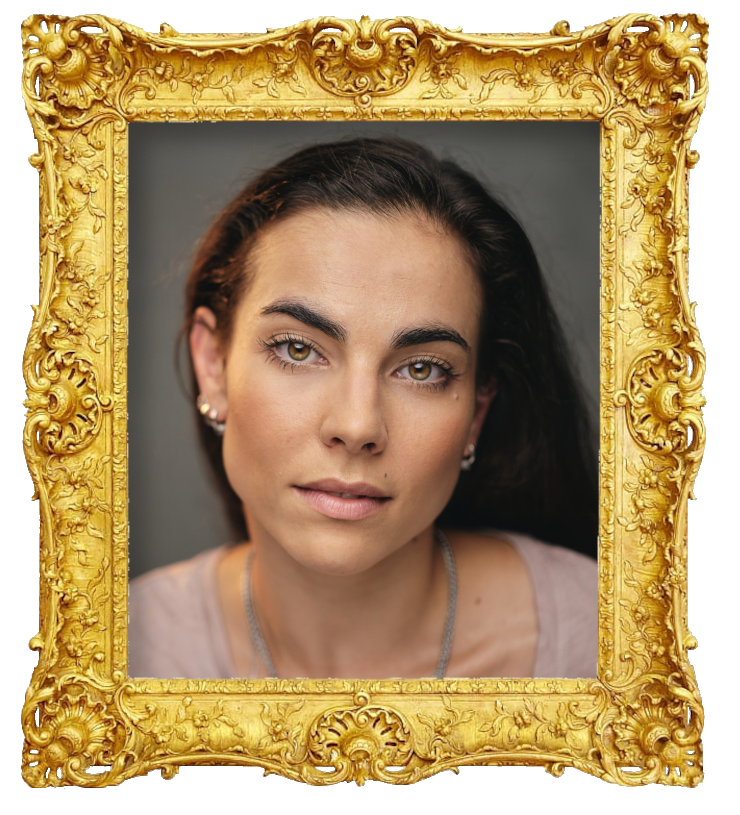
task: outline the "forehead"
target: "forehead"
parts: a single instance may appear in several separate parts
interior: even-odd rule
[[[327,313],[343,321],[349,327],[375,325],[395,328],[438,321],[453,325],[474,345],[481,306],[480,284],[461,240],[416,214],[382,215],[360,212],[311,210],[292,215],[274,224],[259,237],[252,254],[253,277],[243,305],[249,310],[258,310],[279,298],[307,298],[325,305]]]

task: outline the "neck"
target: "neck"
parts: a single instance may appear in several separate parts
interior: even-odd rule
[[[433,676],[439,659],[447,602],[447,577],[444,563],[430,526],[377,564],[359,574],[345,575],[324,574],[307,568],[293,558],[261,527],[253,522],[249,526],[254,556],[252,570],[252,594],[257,620],[279,676],[287,677],[348,677]]]

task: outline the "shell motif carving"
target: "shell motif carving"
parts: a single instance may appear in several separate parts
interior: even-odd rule
[[[105,98],[109,87],[122,72],[124,63],[121,51],[122,33],[104,18],[93,15],[71,19],[51,16],[44,18],[33,16],[28,18],[22,28],[24,59],[24,81],[27,87],[37,89],[39,98],[45,103],[53,104],[55,99],[61,107],[88,111],[94,102]],[[103,35],[88,33],[82,27],[102,29]]]
[[[321,29],[313,38],[311,45],[311,68],[318,82],[327,90],[338,95],[357,97],[361,106],[369,105],[372,97],[397,92],[408,82],[417,64],[417,35],[409,29],[392,30],[399,27],[399,21],[387,20],[371,20],[364,15],[359,21],[341,20],[332,21],[332,30]]]
[[[612,744],[618,757],[615,768],[619,780],[630,785],[649,783],[659,780],[663,783],[695,786],[702,780],[700,735],[702,722],[700,710],[695,704],[690,691],[676,686],[668,696],[659,686],[645,686],[634,701],[623,705],[605,730],[606,740]],[[622,767],[642,768],[638,771],[622,772]]]
[[[618,392],[615,403],[628,406],[629,425],[637,441],[650,450],[666,453],[690,450],[697,446],[703,433],[701,410],[706,401],[701,394],[701,372],[698,365],[692,371],[693,357],[677,348],[655,351],[636,360],[629,375],[629,390]]]
[[[64,687],[61,693],[54,694],[54,688],[47,688],[41,699],[31,699],[24,708],[23,717],[27,743],[22,770],[23,777],[30,786],[39,787],[74,783],[86,786],[100,786],[105,776],[99,773],[89,775],[86,771],[93,766],[110,765],[119,747],[118,721],[111,715],[107,700],[87,686],[74,684]]]
[[[693,75],[696,81],[703,77],[707,51],[707,26],[705,21],[693,15],[685,16],[672,15],[661,19],[654,18],[636,23],[648,26],[648,32],[624,33],[613,76],[627,99],[635,101],[642,107],[665,104],[678,100],[686,100],[689,95],[689,76]]]
[[[311,762],[318,767],[333,767],[336,771],[328,777],[332,783],[343,781],[354,781],[360,786],[368,779],[383,780],[387,781],[399,775],[397,771],[386,772],[388,767],[407,767],[414,757],[410,728],[399,713],[389,708],[370,705],[368,694],[358,693],[355,698],[356,707],[331,710],[319,717],[309,729],[309,754]]]
[[[102,411],[106,406],[98,395],[96,377],[92,364],[76,356],[73,351],[51,351],[42,360],[39,367],[39,386],[47,386],[42,389],[32,391],[24,405],[37,415],[30,420],[36,427],[39,443],[48,453],[61,454],[75,452],[85,448],[96,436],[100,428]]]

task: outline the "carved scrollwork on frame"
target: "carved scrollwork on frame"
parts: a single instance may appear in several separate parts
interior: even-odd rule
[[[309,754],[313,765],[332,767],[336,775],[331,781],[355,780],[360,786],[369,778],[377,780],[391,780],[386,768],[406,769],[414,757],[413,742],[410,729],[399,712],[386,707],[369,705],[369,696],[359,693],[356,700],[357,707],[334,709],[323,714],[314,722],[309,731]]]
[[[86,772],[92,767],[110,764],[119,753],[124,734],[120,722],[113,715],[112,693],[103,691],[86,682],[73,680],[63,685],[51,684],[25,704],[23,716],[28,745],[23,764],[23,777],[32,786],[55,786],[72,781],[83,786],[96,785],[96,775]]]
[[[587,69],[583,61],[584,57],[581,52],[575,51],[564,54],[560,52],[550,53],[545,52],[529,57],[515,56],[512,67],[494,69],[481,78],[483,85],[479,101],[488,100],[496,83],[509,84],[518,91],[529,94],[528,101],[532,103],[538,102],[548,91],[555,91],[560,98],[580,99],[586,90],[599,90],[599,86],[594,83],[592,71]]]
[[[660,349],[636,360],[629,375],[629,391],[622,396],[618,396],[618,400],[628,405],[630,424],[634,436],[645,448],[663,453],[684,452],[697,448],[703,427],[700,410],[706,402],[700,392],[701,382],[699,377],[691,374],[692,357],[677,349]]]
[[[368,104],[372,96],[389,94],[401,90],[409,80],[417,64],[418,54],[418,39],[412,25],[397,31],[400,21],[372,21],[367,17],[362,17],[358,24],[353,21],[337,21],[337,30],[328,30],[323,27],[314,35],[311,45],[311,66],[318,81],[328,92],[346,96],[358,97],[362,104]]]
[[[105,100],[113,83],[122,76],[124,69],[122,50],[122,31],[104,17],[95,15],[79,18],[68,18],[32,16],[24,24],[24,53],[25,59],[24,80],[28,86],[38,88],[37,105],[53,116],[56,108],[88,111],[95,102]],[[86,27],[99,28],[97,33],[87,33]]]
[[[40,508],[41,627],[30,643],[40,654],[23,709],[23,777],[32,785],[106,786],[156,769],[169,779],[183,763],[248,765],[314,785],[374,779],[403,785],[461,765],[532,764],[558,775],[570,766],[619,784],[697,784],[701,779],[702,704],[687,652],[697,645],[686,624],[686,509],[705,443],[701,391],[705,358],[687,289],[687,174],[699,158],[689,147],[706,99],[707,24],[699,15],[631,15],[572,32],[564,20],[543,34],[471,35],[412,18],[343,20],[326,16],[262,34],[184,35],[165,23],[156,34],[96,14],[79,17],[32,15],[22,24],[23,93],[39,151],[30,159],[40,178],[40,290],[24,359],[28,409],[24,445]],[[362,121],[599,121],[601,129],[600,639],[599,679],[295,680],[133,680],[126,677],[127,451],[127,124],[148,121]]]
[[[703,716],[695,695],[680,688],[663,686],[659,683],[649,683],[642,687],[636,697],[621,701],[605,716],[600,729],[603,734],[604,744],[608,746],[605,763],[620,783],[634,785],[658,782],[671,785],[693,786],[702,779],[701,763],[702,755],[700,736]]]
[[[39,443],[49,453],[62,454],[82,450],[95,438],[100,426],[102,411],[101,399],[98,394],[94,368],[90,362],[76,357],[75,351],[50,351],[41,362],[39,368],[39,385],[44,388],[30,394],[25,404],[35,414],[29,425],[37,430]]]
[[[614,73],[615,80],[626,98],[637,102],[642,108],[687,100],[691,96],[689,82],[690,76],[699,84],[694,93],[702,93],[705,78],[704,65],[707,55],[707,28],[696,18],[671,15],[662,19],[646,18],[643,23],[648,30],[639,32],[625,32],[619,47]]]

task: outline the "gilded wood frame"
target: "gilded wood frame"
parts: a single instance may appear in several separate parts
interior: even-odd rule
[[[699,157],[689,146],[706,98],[707,23],[697,15],[659,17],[634,14],[572,33],[565,21],[539,35],[468,35],[413,18],[386,20],[318,18],[261,35],[182,35],[166,24],[157,35],[102,16],[31,15],[23,24],[23,92],[39,150],[30,160],[40,175],[40,293],[23,362],[28,392],[24,445],[40,508],[40,629],[30,645],[40,653],[23,708],[23,776],[30,785],[106,786],[158,768],[168,779],[184,764],[254,765],[312,785],[372,779],[405,784],[466,764],[532,764],[559,776],[568,765],[619,784],[661,783],[694,786],[701,780],[702,703],[686,651],[696,646],[686,621],[687,504],[706,440],[701,412],[704,355],[687,289],[687,174]],[[127,676],[127,124],[134,121],[247,119],[598,120],[601,128],[601,333],[599,607],[599,679],[293,680],[142,680]]]

